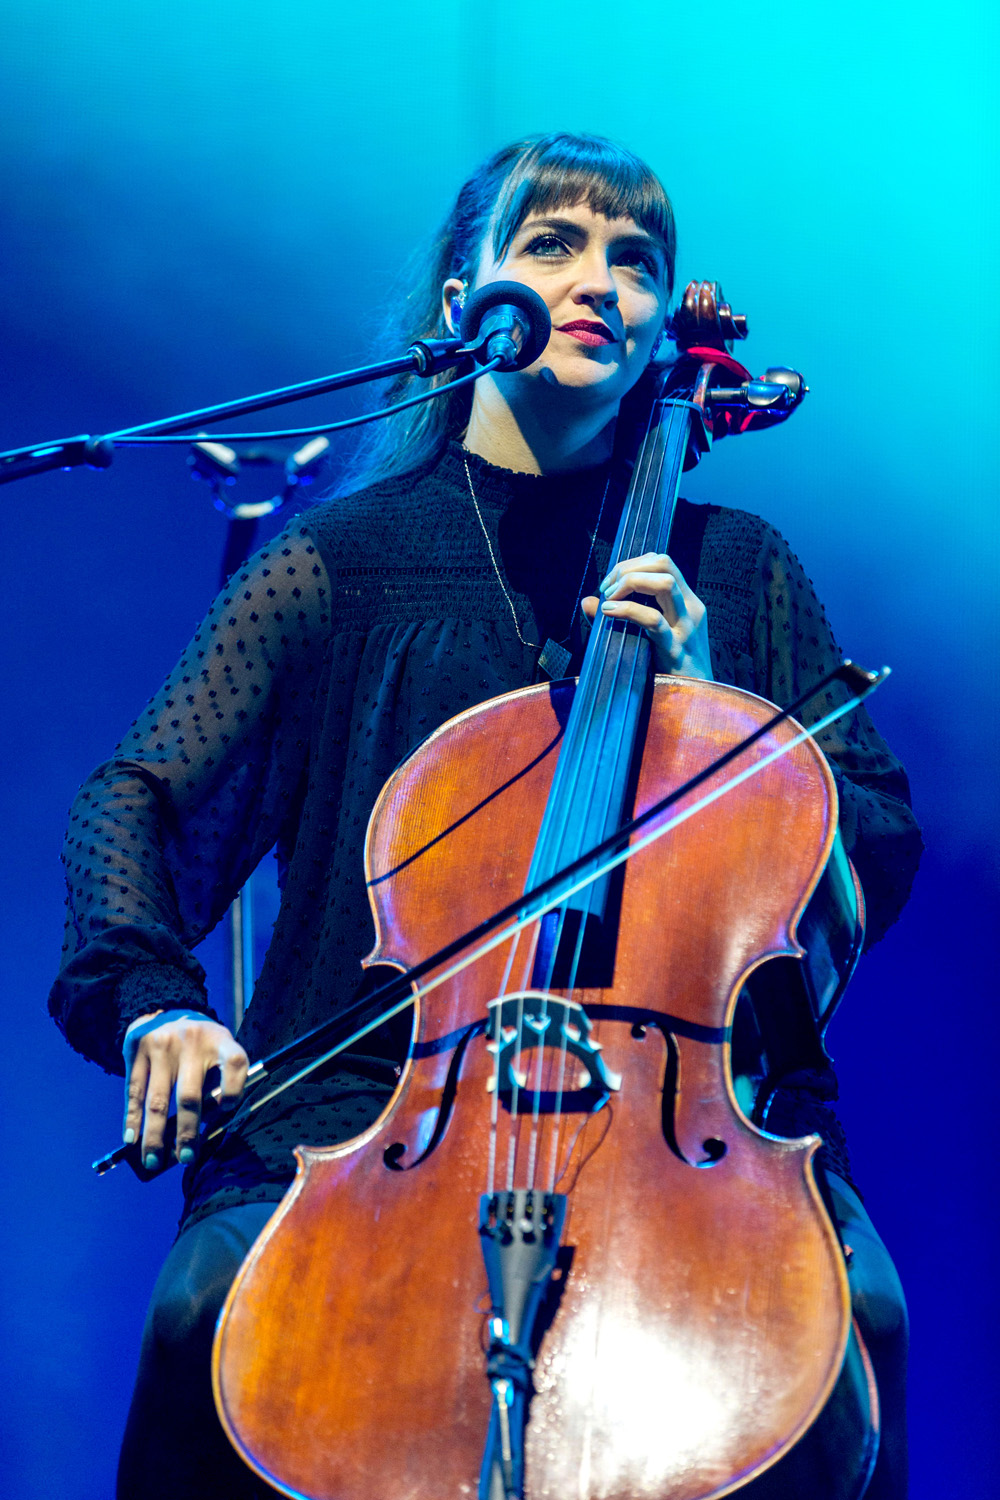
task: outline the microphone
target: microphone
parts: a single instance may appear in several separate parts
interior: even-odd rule
[[[505,372],[523,369],[535,361],[546,346],[551,332],[551,321],[547,308],[539,295],[521,282],[499,281],[482,286],[472,294],[462,311],[460,334],[480,365],[500,357],[504,361],[498,368]]]

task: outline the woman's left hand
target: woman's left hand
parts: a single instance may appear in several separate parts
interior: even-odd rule
[[[601,600],[592,595],[581,601],[584,612],[591,621],[596,617],[598,607],[612,619],[628,619],[645,628],[654,648],[655,670],[713,681],[708,636],[706,607],[689,587],[680,571],[666,554],[647,553],[637,558],[625,560],[614,567],[601,584]],[[645,596],[646,603],[631,599],[631,595]]]

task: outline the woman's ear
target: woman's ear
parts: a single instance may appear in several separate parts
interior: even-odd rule
[[[445,324],[453,335],[459,336],[462,312],[468,287],[467,281],[457,277],[450,277],[444,282],[442,290],[442,307]]]

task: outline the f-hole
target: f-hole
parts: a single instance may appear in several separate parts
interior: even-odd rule
[[[463,1060],[469,1043],[474,1036],[482,1033],[486,1027],[485,1019],[470,1027],[459,1040],[455,1048],[442,1092],[436,1121],[427,1145],[412,1162],[403,1162],[404,1157],[410,1148],[405,1141],[398,1141],[386,1146],[383,1155],[385,1167],[394,1171],[410,1170],[426,1160],[433,1152],[443,1138],[451,1117]]]

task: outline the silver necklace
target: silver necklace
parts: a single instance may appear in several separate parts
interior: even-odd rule
[[[521,632],[516,610],[499,569],[490,537],[479,507],[467,459],[463,455],[463,462],[472,503],[484,537],[497,581],[508,604],[518,638],[524,646],[534,649],[540,649],[539,666],[554,680],[565,676],[572,657],[566,646],[582,596],[602,518],[610,482],[610,472],[606,483],[578,591],[570,617],[569,629],[563,639],[563,643],[557,643],[550,636],[543,645],[527,641]]]

